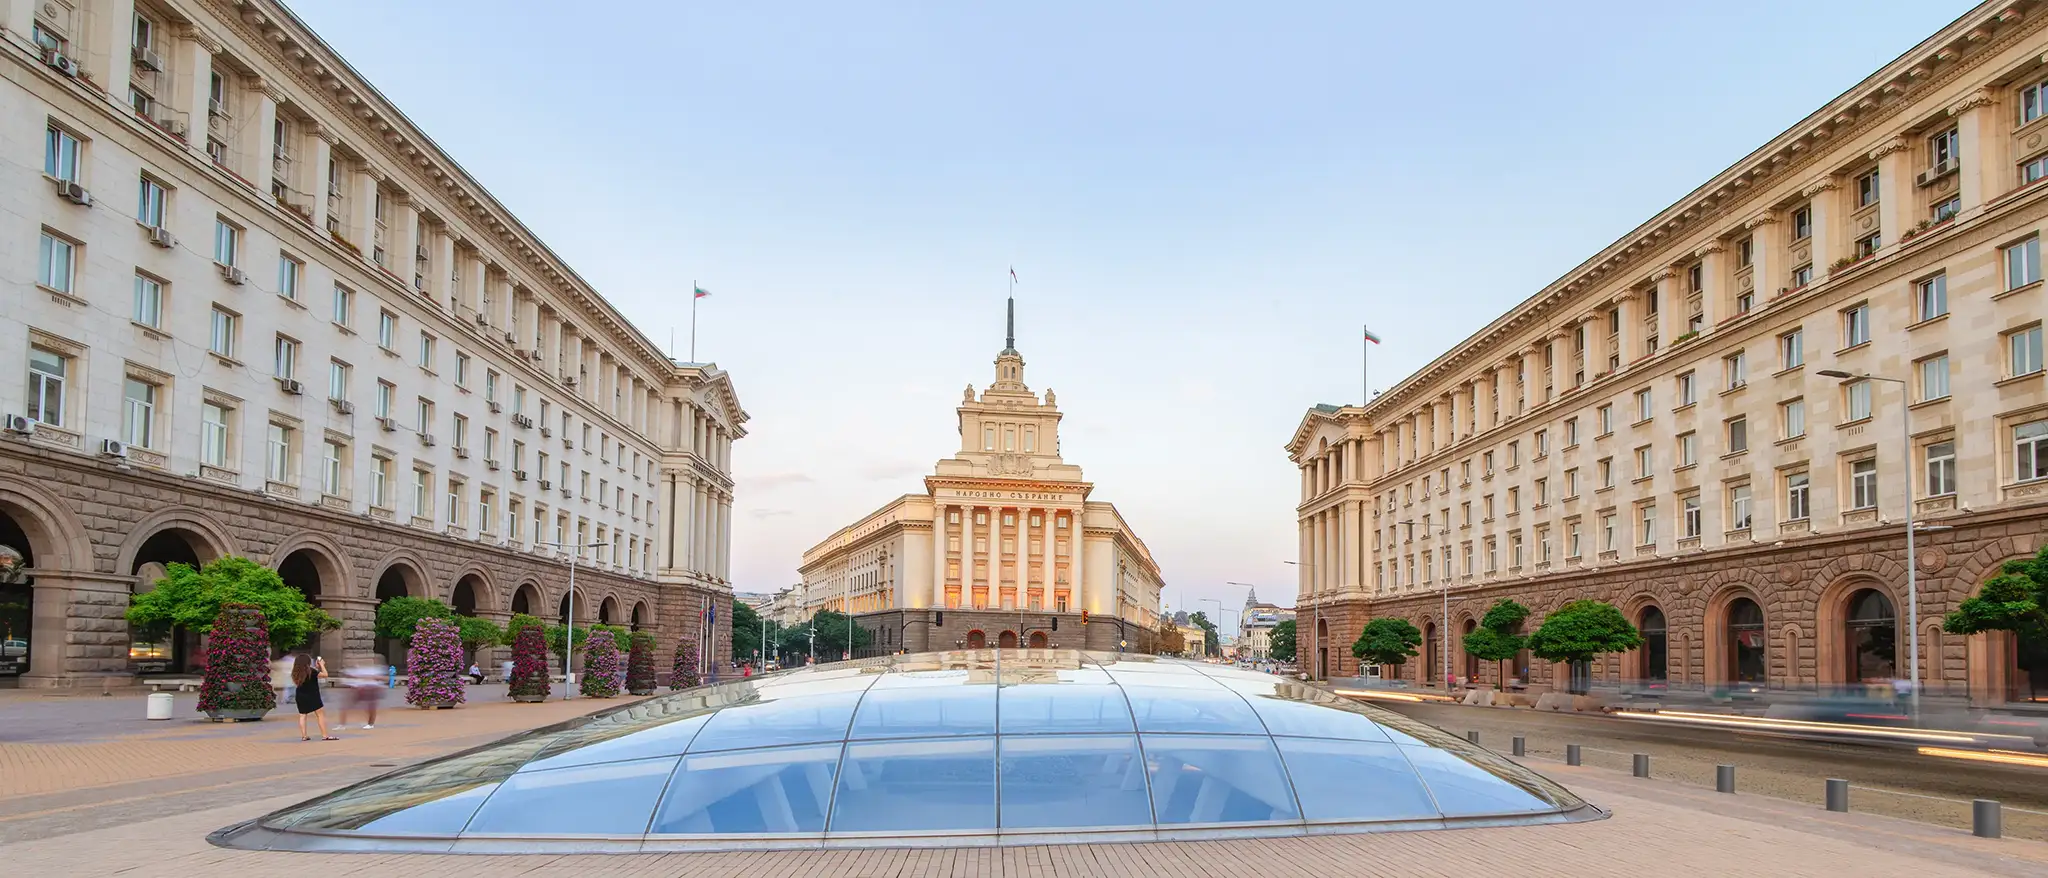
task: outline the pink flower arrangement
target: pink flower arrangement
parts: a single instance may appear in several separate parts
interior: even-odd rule
[[[551,692],[551,686],[543,626],[536,621],[531,624],[518,625],[515,619],[516,634],[513,643],[513,670],[509,688],[511,695],[517,699],[543,701]]]
[[[697,652],[693,641],[684,638],[678,642],[674,656],[670,686],[671,690],[679,690],[699,685]]]
[[[579,692],[587,697],[600,698],[614,697],[620,693],[620,654],[612,632],[602,629],[594,629],[589,634],[589,641],[585,649],[585,662]]]
[[[267,711],[276,707],[276,692],[271,688],[268,664],[269,635],[265,618],[260,608],[249,604],[229,603],[222,606],[211,628],[207,651],[207,665],[198,705],[201,712],[256,710]]]
[[[408,703],[422,708],[451,707],[464,703],[467,694],[463,678],[463,651],[458,626],[448,619],[424,618],[417,622],[412,639],[412,648],[408,658]]]
[[[630,649],[627,663],[626,688],[629,693],[637,696],[652,695],[657,685],[653,655],[656,640],[650,632],[633,632],[630,637]]]

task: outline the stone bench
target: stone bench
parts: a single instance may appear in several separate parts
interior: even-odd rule
[[[181,692],[200,690],[203,680],[191,678],[159,678],[145,680],[144,685],[148,686],[153,692],[161,691],[165,688],[174,687]]]

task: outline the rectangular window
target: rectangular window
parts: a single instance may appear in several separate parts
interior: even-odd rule
[[[2048,419],[2021,424],[2014,429],[2015,477],[2016,481],[2028,481],[2048,477]]]
[[[1596,413],[1598,435],[1603,436],[1611,434],[1614,428],[1612,404],[1598,406]]]
[[[455,365],[454,382],[459,387],[467,387],[469,374],[470,358],[467,354],[458,351],[455,358]]]
[[[431,474],[424,470],[415,470],[413,490],[413,514],[417,517],[432,519],[431,492]]]
[[[1799,289],[1811,283],[1813,276],[1813,266],[1809,263],[1797,267],[1792,271],[1789,284],[1792,289]]]
[[[2028,161],[2022,166],[2022,177],[2023,183],[2031,184],[2048,177],[2048,155],[2043,155]]]
[[[28,396],[27,416],[32,420],[57,426],[63,426],[66,406],[66,389],[71,358],[40,347],[31,347],[29,353]]]
[[[1812,233],[1812,219],[1810,207],[1803,206],[1793,211],[1791,219],[1791,226],[1792,240],[1796,242],[1811,237]]]
[[[1804,520],[1810,516],[1810,477],[1806,472],[1790,474],[1787,478],[1787,520]]]
[[[1854,246],[1854,254],[1857,259],[1865,258],[1875,254],[1882,246],[1882,234],[1874,232],[1856,240]]]
[[[165,223],[166,203],[166,190],[164,186],[146,175],[139,177],[137,219],[144,225],[153,228],[163,228]]]
[[[1736,417],[1726,422],[1727,430],[1727,447],[1729,453],[1735,453],[1744,452],[1748,450],[1746,417]]]
[[[1617,534],[1616,517],[1613,513],[1607,513],[1600,516],[1601,551],[1614,551],[1616,547]]]
[[[1596,462],[1600,488],[1611,488],[1614,484],[1612,458],[1603,458]]]
[[[1872,396],[1871,385],[1868,380],[1858,380],[1845,385],[1843,389],[1846,415],[1844,422],[1852,422],[1868,419],[1871,415]]]
[[[1737,267],[1749,267],[1753,264],[1754,248],[1753,238],[1743,238],[1736,243]]]
[[[352,324],[353,296],[352,291],[345,287],[338,285],[334,288],[333,298],[332,321],[336,326],[348,327]]]
[[[1566,526],[1566,545],[1567,557],[1576,559],[1582,557],[1581,527],[1579,521],[1571,521]]]
[[[393,406],[395,402],[395,385],[381,380],[378,383],[375,401],[375,416],[381,419],[388,419],[393,417]]]
[[[1566,447],[1576,446],[1579,442],[1579,422],[1577,417],[1565,419],[1564,426],[1564,439]]]
[[[1695,494],[1681,498],[1681,504],[1683,536],[1687,538],[1696,538],[1701,535],[1703,526],[1701,504],[1699,496]]]
[[[1697,434],[1693,432],[1687,432],[1677,436],[1678,448],[1678,466],[1691,466],[1697,464]]]
[[[158,386],[130,377],[124,380],[123,441],[129,445],[142,448],[153,448],[154,432],[154,418],[158,394]]]
[[[70,182],[79,182],[81,143],[74,135],[54,125],[46,127],[46,141],[44,174],[55,179]]]
[[[276,337],[274,364],[274,376],[283,379],[291,379],[295,377],[298,342],[289,338],[281,335]]]
[[[235,314],[225,310],[216,305],[211,312],[209,351],[226,359],[234,359],[239,317]]]
[[[1796,329],[1779,337],[1779,347],[1781,362],[1781,370],[1803,366],[1803,330]]]
[[[1947,169],[1958,160],[1960,152],[1959,129],[1953,128],[1929,137],[1931,168],[1938,170]]]
[[[1916,285],[1917,320],[1923,321],[1946,315],[1948,311],[1946,288],[1946,277],[1944,272],[1921,280]]]
[[[1649,546],[1655,543],[1656,508],[1654,504],[1646,504],[1638,508],[1638,516],[1636,540],[1638,546]]]
[[[1851,496],[1851,509],[1874,509],[1878,504],[1877,488],[1877,466],[1874,459],[1865,459],[1852,462],[1850,466]]]
[[[323,444],[321,479],[321,490],[324,495],[333,496],[343,496],[343,462],[345,455],[344,445],[332,440],[326,440]]]
[[[1960,212],[1961,204],[1961,199],[1959,195],[1935,204],[1931,212],[1933,222],[1940,223],[1952,218]]]
[[[423,331],[419,336],[418,359],[418,367],[433,372],[435,360],[436,341],[435,337]]]
[[[347,400],[352,369],[350,365],[338,360],[330,360],[329,400]]]
[[[1951,441],[1929,444],[1925,449],[1926,487],[1926,495],[1931,497],[1953,494],[1956,490],[1956,464],[1955,443]]]
[[[1549,447],[1547,430],[1539,430],[1534,433],[1535,454],[1540,457],[1549,454]]]
[[[202,404],[202,435],[201,462],[212,466],[226,468],[228,464],[229,448],[231,437],[231,420],[232,410],[211,402]]]
[[[73,293],[76,258],[76,244],[66,239],[57,237],[46,231],[40,236],[38,283],[43,287],[69,295]]]
[[[2019,123],[2024,124],[2038,118],[2048,112],[2048,106],[2043,105],[2048,102],[2048,82],[2047,83],[2029,84],[2020,90],[2019,111]]]
[[[1847,348],[1866,343],[1870,340],[1869,308],[1867,304],[1860,304],[1841,311],[1843,330],[1843,347]]]
[[[2006,290],[2014,290],[2036,282],[2041,279],[2039,248],[2039,239],[2037,235],[2003,249],[2003,255],[2006,274]]]
[[[1746,354],[1742,352],[1737,352],[1724,358],[1725,388],[1731,390],[1746,386],[1747,377],[1746,366]]]
[[[214,250],[215,261],[219,264],[229,266],[237,265],[237,261],[242,229],[228,222],[225,218],[217,217]]]
[[[1780,405],[1783,428],[1783,438],[1790,439],[1805,436],[1806,426],[1803,398],[1796,398],[1785,402]]]
[[[395,337],[397,329],[398,319],[396,315],[388,311],[380,311],[378,333],[378,345],[386,350],[395,350]]]
[[[278,273],[278,295],[297,302],[299,285],[304,269],[303,263],[287,254],[280,254]]]
[[[1651,446],[1643,446],[1635,449],[1635,458],[1636,470],[1635,477],[1639,479],[1653,477],[1653,458]]]
[[[2037,373],[2043,369],[2042,327],[2037,325],[2006,333],[2010,378]]]
[[[1729,488],[1729,530],[1747,530],[1752,526],[1751,493],[1748,485],[1740,485]]]
[[[485,398],[487,403],[495,403],[497,399],[498,373],[494,370],[487,370],[486,375],[484,389]],[[544,414],[542,420],[546,420]]]
[[[1695,372],[1688,371],[1677,376],[1677,388],[1678,394],[1677,407],[1681,408],[1697,403],[1697,387]]]
[[[373,463],[370,504],[376,508],[387,509],[391,508],[391,495],[393,462],[389,458],[375,457]]]
[[[286,426],[274,423],[267,427],[266,479],[274,482],[285,483],[291,482],[291,453],[295,431]]]
[[[1653,416],[1653,392],[1649,389],[1643,389],[1636,392],[1637,422],[1649,421]]]
[[[423,397],[416,399],[416,430],[421,433],[431,434],[434,421],[434,406],[433,402]]]
[[[468,444],[468,417],[458,413],[453,416],[452,445],[458,449],[466,449]]]
[[[163,285],[161,281],[147,275],[137,274],[134,281],[133,307],[131,317],[135,323],[154,328],[161,328],[161,321],[163,302]]]
[[[1877,203],[1881,196],[1879,171],[1874,170],[1859,176],[1856,180],[1857,206],[1864,207]]]
[[[1944,353],[1921,360],[1918,364],[1918,372],[1920,396],[1921,401],[1944,399],[1950,396],[1949,375],[1949,357]]]

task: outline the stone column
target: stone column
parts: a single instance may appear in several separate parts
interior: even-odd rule
[[[1728,296],[1728,287],[1731,274],[1729,270],[1726,249],[1720,241],[1709,241],[1693,253],[1700,260],[1702,280],[1701,305],[1701,332],[1710,332],[1716,327],[1729,307]]]
[[[168,97],[172,105],[189,113],[188,139],[193,149],[203,157],[212,121],[210,110],[210,83],[213,55],[224,47],[214,38],[190,24],[174,28],[177,40],[164,43],[165,55],[176,73]],[[25,21],[9,27],[19,33],[28,34],[30,24]],[[126,97],[124,89],[108,93]],[[32,4],[23,3],[25,7],[32,8]]]
[[[1751,236],[1752,275],[1757,307],[1766,306],[1781,290],[1789,285],[1788,266],[1782,262],[1779,220],[1774,212],[1767,211],[1744,222]]]
[[[1670,348],[1685,331],[1685,318],[1687,314],[1686,297],[1676,271],[1668,266],[1653,273],[1655,295],[1658,307],[1656,323],[1659,351]]]
[[[1624,291],[1617,296],[1616,306],[1619,310],[1619,329],[1614,342],[1614,351],[1619,354],[1619,368],[1625,368],[1642,357],[1640,298],[1634,291]]]
[[[250,104],[245,110],[241,120],[246,126],[236,147],[242,150],[247,157],[244,176],[260,188],[264,197],[268,197],[274,179],[279,179],[274,161],[275,135],[274,124],[277,117],[277,105],[283,101],[283,95],[276,85],[258,78],[252,83]],[[286,176],[283,181],[288,187],[291,182]],[[262,273],[252,272],[252,276],[260,277]],[[125,91],[120,97],[125,100]]]
[[[19,684],[24,688],[49,688],[99,685],[99,677],[128,675],[126,647],[129,641],[128,626],[124,616],[136,578],[87,572],[37,571],[32,592],[30,652],[30,665]]]
[[[387,208],[395,212],[395,227],[386,245],[386,267],[411,289],[416,264],[416,248],[421,242],[421,224],[419,211],[410,196],[397,196],[389,200]],[[416,295],[424,292],[416,289]]]
[[[961,507],[962,519],[962,538],[960,587],[962,608],[973,608],[973,592],[975,584],[975,566],[977,562],[977,555],[975,549],[975,506],[964,503]]]
[[[931,579],[929,584],[931,591],[927,606],[933,608],[944,608],[945,593],[944,588],[947,558],[947,539],[946,504],[935,501],[933,507],[933,554]]]
[[[1917,221],[1914,215],[1914,172],[1911,166],[1911,151],[1905,137],[1894,137],[1875,148],[1867,155],[1879,163],[1879,228],[1883,245],[1889,247],[1902,242],[1904,233],[1913,228]]]
[[[1567,329],[1554,330],[1548,337],[1549,377],[1549,388],[1545,396],[1546,401],[1553,399],[1565,392],[1571,385],[1572,368],[1570,364],[1571,358],[1571,332]]]
[[[457,319],[476,320],[475,315],[482,315],[487,322],[482,325],[486,331],[509,328],[509,324],[502,324],[485,306],[488,278],[484,262],[476,249],[458,253],[455,249],[452,235],[443,235],[438,243],[434,277],[430,277],[430,285],[438,288],[447,287],[445,272],[452,268],[452,273],[457,279],[451,294],[461,303]]]
[[[1084,507],[1077,506],[1070,513],[1070,594],[1076,606],[1087,606],[1085,595],[1086,580],[1084,558]]]
[[[348,233],[349,242],[360,249],[360,256],[366,261],[372,260],[376,227],[375,204],[380,185],[384,178],[383,173],[366,165],[359,167],[354,177],[354,190],[351,195],[352,208]]]
[[[1047,507],[1044,511],[1043,527],[1040,535],[1041,543],[1040,548],[1043,569],[1042,576],[1048,602],[1053,600],[1053,592],[1057,589],[1056,572],[1057,559],[1053,539],[1055,518],[1059,510]],[[1072,596],[1070,590],[1070,610]]]
[[[1818,282],[1831,273],[1834,261],[1848,255],[1848,240],[1841,213],[1837,206],[1840,184],[1831,176],[1825,176],[1809,183],[1801,192],[1808,200],[1812,232],[1809,241],[1813,280]]]
[[[328,168],[332,161],[332,147],[339,139],[332,130],[316,125],[311,132],[308,180],[310,184],[307,190],[312,210],[311,223],[319,236],[325,237],[330,209],[330,194],[328,190]],[[191,110],[192,130],[191,137],[197,142],[203,142],[206,111],[204,107]]]
[[[718,549],[720,557],[719,572],[719,580],[730,583],[731,579],[730,561],[732,496],[726,493],[720,501],[720,535],[718,543]]]
[[[2005,159],[2009,137],[1994,117],[1995,95],[1990,89],[1981,89],[1970,94],[1948,108],[1948,115],[1956,118],[1961,166],[1958,185],[1964,213],[1975,211],[1987,201],[2003,193],[2011,185],[2012,169]]]

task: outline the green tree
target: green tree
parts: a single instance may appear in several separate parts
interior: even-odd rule
[[[762,634],[764,627],[762,618],[753,607],[735,599],[732,614],[732,660],[740,662],[754,662],[761,647]],[[765,626],[768,632],[770,652],[772,654],[779,628],[771,622]]]
[[[559,659],[564,654],[571,632],[567,626],[559,625],[547,625],[546,630],[547,645],[550,652]],[[575,649],[580,652],[588,647],[590,631],[589,626],[577,625],[573,628],[574,643]]]
[[[239,556],[225,556],[197,569],[182,563],[170,563],[165,576],[152,591],[134,597],[125,616],[145,640],[165,637],[174,626],[201,633],[209,632],[225,604],[248,604],[260,610],[267,627],[270,648],[287,651],[303,644],[320,632],[341,627],[338,620],[308,602],[302,592],[285,584],[276,572]]]
[[[528,627],[536,627],[542,629],[544,637],[547,626],[545,622],[538,617],[522,613],[513,615],[505,629],[503,642],[508,645],[514,644],[521,630]]]
[[[511,642],[511,638],[506,631],[489,620],[467,616],[456,616],[455,620],[459,629],[461,641],[466,648],[473,650],[503,644],[508,646]]]
[[[2030,669],[2048,668],[2048,547],[2044,547],[2035,557],[2005,562],[1998,573],[1985,581],[1976,595],[1966,599],[1943,618],[1943,629],[1948,633],[1964,635],[1990,631],[2010,631],[2015,635],[2016,659],[2019,667]],[[2035,690],[2040,691],[2043,674],[2029,674]]]
[[[1520,632],[1529,614],[1525,606],[1508,599],[1501,599],[1493,604],[1482,618],[1478,627],[1472,632],[1463,636],[1462,647],[1466,653],[1484,661],[1505,662],[1512,660],[1526,645],[1526,639]],[[1502,680],[1508,675],[1503,672]]]
[[[436,599],[408,596],[390,598],[378,606],[375,623],[375,633],[382,637],[403,640],[410,639],[419,620],[433,618],[454,621],[455,615],[451,608]]]
[[[774,645],[778,652],[778,659],[786,664],[807,659],[811,651],[810,638],[811,631],[808,623],[799,623],[775,632],[773,636]]]
[[[1283,620],[1269,634],[1268,654],[1273,660],[1281,662],[1291,662],[1295,660],[1298,647],[1297,643],[1296,624],[1295,620]]]
[[[1189,622],[1204,631],[1203,654],[1209,656],[1220,655],[1220,642],[1219,633],[1215,624],[1206,617],[1205,611],[1197,611],[1189,615]]]
[[[849,618],[844,614],[828,610],[821,610],[810,621],[814,627],[816,640],[816,653],[820,661],[839,661],[848,650],[848,636]],[[858,650],[870,646],[873,639],[872,632],[855,624],[853,628],[853,649]]]
[[[1584,694],[1590,675],[1585,673],[1587,663],[1599,655],[1636,649],[1644,643],[1641,633],[1612,605],[1598,600],[1576,600],[1567,603],[1545,617],[1538,630],[1526,638],[1526,646],[1535,656],[1554,662],[1568,662],[1572,668],[1570,691],[1575,694]]]
[[[1368,622],[1352,646],[1353,656],[1369,664],[1386,665],[1404,665],[1407,659],[1418,654],[1416,647],[1421,643],[1422,633],[1410,622],[1400,618],[1382,617]]]

